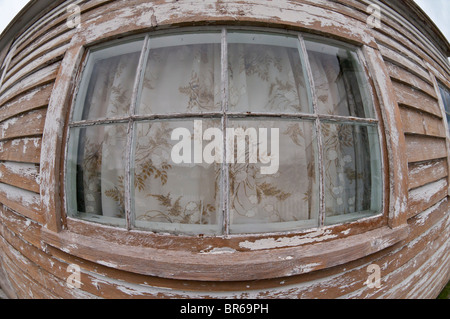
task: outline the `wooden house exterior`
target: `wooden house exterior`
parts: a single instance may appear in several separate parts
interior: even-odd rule
[[[175,1],[169,0],[56,0],[32,0],[21,12],[0,37],[0,286],[9,298],[342,298],[435,298],[450,279],[449,149],[450,143],[445,91],[450,91],[450,45],[434,24],[412,0],[387,1],[381,0],[280,0],[276,1],[234,0]],[[382,198],[379,215],[327,226],[278,232],[274,231],[246,234],[232,234],[226,226],[225,234],[211,235],[148,231],[130,227],[128,214],[126,227],[104,225],[70,216],[67,212],[67,142],[70,129],[97,123],[71,121],[71,116],[90,48],[130,37],[183,31],[198,32],[212,29],[223,35],[227,30],[276,31],[319,37],[325,41],[337,41],[357,47],[374,107],[376,120],[358,120],[365,125],[378,125],[380,146],[380,174]],[[314,124],[322,119],[305,116]],[[371,281],[378,272],[380,282]],[[329,116],[329,121],[342,119]],[[347,116],[346,121],[357,120]]]

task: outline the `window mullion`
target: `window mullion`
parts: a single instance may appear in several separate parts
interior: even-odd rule
[[[221,96],[222,100],[222,120],[223,144],[222,177],[222,192],[223,226],[223,235],[230,235],[230,221],[229,198],[229,167],[227,161],[228,154],[227,153],[227,134],[228,120],[227,113],[229,109],[229,99],[228,60],[227,28],[222,28],[221,49],[221,86],[222,92]]]
[[[300,33],[298,37],[300,43],[301,55],[303,59],[304,67],[306,70],[306,74],[308,78],[308,82],[310,87],[310,97],[315,117],[315,124],[317,137],[318,157],[319,183],[319,227],[323,227],[325,219],[325,180],[324,173],[325,171],[323,157],[323,145],[322,124],[319,115],[317,94],[316,93],[313,75],[310,62],[308,56],[308,54],[304,40]]]
[[[125,195],[125,202],[124,200],[126,219],[127,229],[131,230],[135,223],[135,216],[132,201],[132,192],[134,181],[132,174],[134,174],[133,166],[131,162],[134,160],[132,155],[133,151],[135,137],[134,131],[135,127],[134,124],[133,115],[135,114],[140,90],[144,75],[144,69],[148,58],[150,37],[147,35],[144,42],[139,61],[130,105],[127,136],[127,142],[125,158],[126,158],[124,183]]]

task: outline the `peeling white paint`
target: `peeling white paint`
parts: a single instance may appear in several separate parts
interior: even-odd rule
[[[292,274],[299,274],[308,273],[316,269],[323,264],[319,263],[310,263],[312,264],[307,264],[294,267]]]
[[[447,179],[442,179],[438,181],[431,183],[413,190],[409,193],[410,200],[419,202],[423,202],[428,203],[432,198],[435,195],[440,191],[447,186]]]
[[[31,192],[12,186],[6,184],[0,183],[0,192],[8,199],[20,203],[24,206],[31,208],[38,208],[40,204],[40,198],[38,194]]]
[[[119,265],[110,262],[102,261],[101,260],[96,262],[99,264],[110,268],[117,268],[118,266]]]
[[[428,219],[431,214],[435,212],[435,210],[447,199],[445,199],[441,201],[423,212],[416,216],[416,223],[419,225],[424,225],[425,223]]]
[[[237,252],[236,250],[229,247],[220,247],[222,248],[217,248],[209,249],[211,248],[202,251],[199,253],[206,255],[211,254],[209,255],[226,254],[232,254]]]

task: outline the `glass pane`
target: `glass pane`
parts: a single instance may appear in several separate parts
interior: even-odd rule
[[[196,33],[151,38],[150,43],[150,51],[146,68],[141,97],[138,109],[138,114],[202,113],[222,110],[221,87],[221,33]]]
[[[449,129],[450,129],[450,90],[441,85],[439,85],[440,90],[442,98],[444,105],[447,120]]]
[[[221,185],[222,174],[221,165],[223,142],[221,124],[221,120],[164,121],[146,122],[137,124],[135,153],[134,158],[134,200],[136,227],[154,231],[163,231],[178,232],[190,234],[220,234],[222,230]],[[217,145],[213,148],[217,153],[217,161],[210,145]],[[210,139],[203,140],[204,136],[212,132]]]
[[[127,141],[127,125],[119,125],[94,126],[86,128],[71,128],[68,155],[68,179],[67,188],[69,212],[71,216],[97,222],[119,226],[125,226],[124,187],[125,165],[125,152]]]
[[[232,233],[250,233],[291,230],[318,227],[318,196],[319,192],[318,179],[316,139],[314,135],[314,123],[309,121],[295,121],[281,120],[277,121],[259,120],[230,120],[230,128],[235,131],[227,130],[227,152],[233,156],[227,159],[229,166],[229,203],[231,223],[230,229]]]
[[[230,32],[228,36],[229,90],[229,110],[233,112],[304,113],[311,113],[308,88],[303,65],[300,57],[299,42],[297,37],[256,33]]]
[[[313,76],[314,83],[318,102],[318,110],[320,114],[329,115],[350,116],[362,118],[374,118],[373,105],[371,96],[366,92],[369,92],[368,84],[363,71],[359,64],[357,54],[349,49],[329,45],[318,42],[306,41],[306,45]]]
[[[91,51],[83,77],[76,102],[73,121],[102,119],[107,118],[124,116],[129,114],[133,89],[136,77],[137,69],[143,44],[142,40],[131,42],[102,49]]]
[[[349,221],[379,213],[381,209],[381,194],[382,180],[381,161],[377,128],[369,126],[324,123],[322,126],[324,154],[323,158],[325,186],[325,201],[326,217],[325,224],[329,225]]]

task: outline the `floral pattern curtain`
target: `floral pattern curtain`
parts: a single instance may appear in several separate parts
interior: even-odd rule
[[[228,175],[225,179],[222,163],[173,163],[170,153],[177,141],[172,140],[172,131],[182,126],[194,134],[193,119],[176,119],[135,122],[135,143],[132,156],[132,203],[137,227],[148,229],[203,233],[220,233],[224,216],[222,196],[227,196],[231,232],[237,233],[292,229],[294,224],[298,227],[317,227],[319,212],[319,164],[324,168],[326,217],[357,212],[371,209],[372,166],[371,159],[373,140],[376,136],[376,129],[360,125],[322,122],[323,162],[318,163],[318,145],[315,122],[311,120],[271,119],[261,117],[244,119],[228,118],[228,128],[256,129],[267,128],[268,150],[274,149],[270,138],[271,129],[278,129],[280,162],[277,173],[270,175],[261,174],[262,163],[249,163],[249,147],[246,152],[246,163],[228,163]],[[222,112],[221,55],[220,34],[207,34],[205,39],[198,35],[183,35],[156,39],[152,41],[136,111],[138,115]],[[309,87],[296,38],[279,39],[238,33],[229,35],[228,58],[229,90],[229,111],[245,113],[312,113],[312,103],[309,98]],[[124,219],[124,185],[127,124],[111,124],[89,128],[78,129],[77,174],[78,210],[95,215]],[[308,49],[320,114],[351,116],[364,116],[361,106],[363,98],[352,57],[341,53],[321,51],[313,46]],[[129,112],[139,53],[132,52],[102,60],[93,68],[82,119],[94,119],[123,116]],[[210,128],[222,128],[222,118],[202,118],[203,130]]]
[[[329,123],[325,122],[322,124],[323,146],[323,161],[325,188],[325,212],[327,218],[334,216],[374,210],[377,204],[372,195],[372,176],[374,170],[381,177],[381,172],[376,170],[377,151],[374,147],[378,139],[375,127],[350,124]],[[356,56],[353,52],[317,42],[307,42],[308,54],[313,74],[319,113],[325,115],[348,116],[363,118],[371,117],[370,108],[365,106],[365,93],[359,78],[361,71]]]
[[[125,219],[124,200],[125,152],[127,139],[127,124],[95,126],[82,129],[77,129],[74,135],[78,138],[78,145],[77,164],[78,170],[77,177],[78,181],[77,192],[78,210],[89,214]],[[140,52],[134,52],[99,60],[93,66],[90,80],[84,103],[83,113],[79,115],[84,120],[119,117],[129,114],[133,86]]]

